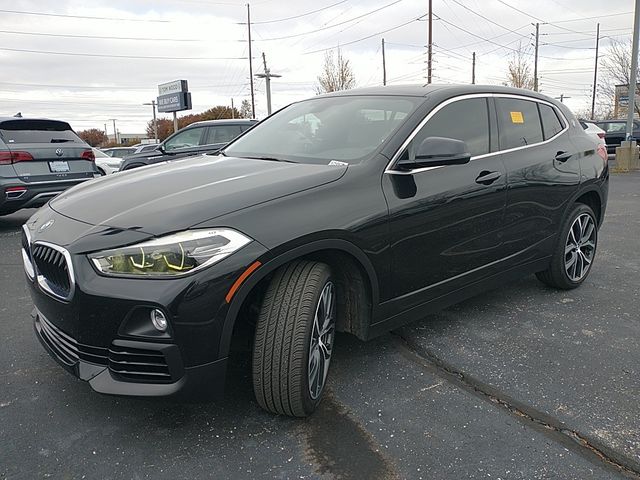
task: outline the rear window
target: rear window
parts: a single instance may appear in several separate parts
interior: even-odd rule
[[[0,135],[7,145],[26,143],[56,143],[75,142],[84,143],[73,131],[68,123],[64,122],[44,120],[11,120],[0,123]]]
[[[500,131],[500,146],[502,150],[530,145],[541,142],[543,138],[540,118],[536,102],[510,98],[497,98],[496,102]]]

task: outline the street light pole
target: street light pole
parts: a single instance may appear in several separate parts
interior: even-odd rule
[[[633,119],[635,111],[635,102],[637,86],[637,77],[638,59],[639,47],[640,23],[640,0],[635,0],[634,26],[632,48],[631,65],[630,80],[628,88],[628,115],[626,129],[626,139],[630,141],[633,137]]]
[[[264,73],[255,75],[256,77],[265,79],[266,88],[267,104],[267,112],[269,116],[272,112],[271,93],[271,86],[270,84],[271,78],[280,78],[282,75],[271,73],[267,66],[265,52],[262,53],[264,69]]]
[[[116,127],[116,120],[118,120],[114,118],[112,119],[108,119],[111,120],[113,122],[114,136],[114,141],[115,143],[119,143],[118,141],[118,137]]]
[[[150,102],[143,103],[143,105],[151,105],[153,110],[153,115],[154,135],[154,140],[157,145],[158,141],[158,128],[156,112],[156,102],[157,101],[153,100]]]

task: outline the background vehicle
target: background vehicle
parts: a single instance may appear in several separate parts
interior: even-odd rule
[[[618,120],[607,120],[594,122],[596,125],[605,131],[605,140],[608,153],[615,154],[616,148],[620,146],[622,141],[624,141],[626,137],[626,119],[622,119]],[[633,124],[633,131],[632,136],[636,141],[640,140],[640,121],[634,119]]]
[[[307,416],[317,407],[327,380],[336,331],[349,332],[364,340],[530,273],[554,288],[575,289],[587,278],[595,258],[599,229],[606,209],[609,176],[606,150],[582,129],[566,106],[537,93],[504,87],[431,85],[380,87],[339,92],[295,103],[272,115],[233,142],[215,159],[199,156],[96,180],[92,186],[81,186],[49,203],[24,225],[23,256],[30,292],[36,307],[36,330],[45,348],[67,368],[102,393],[142,395],[219,394],[222,389],[231,340],[238,325],[254,332],[252,363],[254,393],[260,405],[273,413]]]
[[[111,148],[100,149],[109,156],[114,157],[122,158],[126,157],[135,153],[136,149],[135,147],[109,147]]]
[[[7,117],[0,117],[0,215],[14,212],[22,208],[41,206],[58,194],[70,187],[79,183],[93,178],[96,171],[93,152],[90,146],[77,136],[68,123],[56,120]]]
[[[579,120],[581,125],[587,134],[593,135],[596,140],[600,143],[606,146],[605,133],[607,133],[593,122],[588,120]]]
[[[116,157],[112,157],[106,154],[100,150],[96,148],[92,148],[95,156],[95,161],[98,172],[102,175],[106,175],[114,173],[118,171],[123,160],[122,158]]]
[[[134,153],[135,154],[146,152],[151,152],[157,150],[159,144],[146,144],[142,145],[136,146],[136,149]]]
[[[167,161],[205,153],[215,153],[236,137],[256,124],[256,120],[233,119],[229,120],[216,120],[196,122],[180,130],[169,137],[150,152],[142,152],[128,156],[121,166],[121,170],[127,170],[145,165]]]

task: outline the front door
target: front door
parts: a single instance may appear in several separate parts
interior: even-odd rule
[[[383,189],[389,208],[390,248],[394,303],[401,302],[403,310],[436,298],[444,293],[496,272],[503,255],[501,247],[506,195],[506,172],[499,155],[491,154],[496,138],[492,138],[488,99],[481,97],[456,100],[446,104],[434,113],[398,158],[415,158],[415,149],[426,137],[448,137],[466,142],[473,159],[467,164],[418,169],[410,173],[395,171],[392,164],[383,177]]]

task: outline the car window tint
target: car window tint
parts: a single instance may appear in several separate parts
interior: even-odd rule
[[[496,98],[496,103],[500,133],[500,146],[501,150],[530,145],[541,142],[543,139],[541,123],[536,102],[509,98]]]
[[[405,155],[411,159],[415,159],[415,153],[419,145],[428,137],[444,137],[464,141],[467,145],[472,156],[482,155],[489,152],[490,136],[487,102],[486,98],[473,98],[454,102],[444,107],[433,116],[413,139]]]
[[[239,125],[218,125],[209,127],[208,132],[207,138],[205,143],[208,144],[227,143],[229,142],[239,135],[242,131]]]
[[[177,134],[172,138],[167,141],[164,146],[165,150],[169,151],[181,148],[192,147],[200,145],[200,138],[202,134],[203,128],[200,128],[191,128]]]
[[[563,126],[554,108],[548,105],[539,103],[539,107],[543,130],[545,140],[552,138],[563,130]],[[584,122],[582,122],[583,127],[585,130],[589,126]]]

